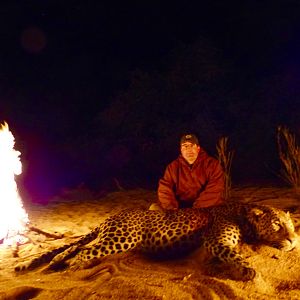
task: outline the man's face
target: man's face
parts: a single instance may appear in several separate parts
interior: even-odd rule
[[[186,143],[181,144],[181,153],[183,157],[189,164],[193,164],[197,158],[200,150],[200,146],[199,145],[188,142],[184,142]]]

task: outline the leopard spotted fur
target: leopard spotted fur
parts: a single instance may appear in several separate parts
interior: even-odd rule
[[[222,261],[233,265],[242,275],[243,279],[248,280],[255,276],[255,272],[240,253],[236,250],[236,246],[242,241],[257,241],[287,251],[291,250],[295,247],[297,239],[293,223],[288,213],[272,207],[234,202],[230,202],[224,205],[213,207],[197,209],[184,209],[162,212],[137,209],[124,211],[108,218],[91,232],[77,241],[70,244],[64,245],[28,262],[22,263],[15,268],[16,272],[33,269],[45,263],[49,263],[48,268],[52,268],[72,258],[72,264],[79,265],[92,260],[134,249],[138,249],[147,253],[164,255],[184,253],[185,251],[194,249],[203,244],[208,253]]]

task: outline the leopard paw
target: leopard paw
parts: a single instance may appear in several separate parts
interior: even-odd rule
[[[20,273],[18,272],[23,272],[27,270],[28,270],[29,265],[28,262],[23,263],[25,262],[21,263],[19,263],[14,269],[14,271]]]
[[[242,267],[241,274],[241,280],[246,281],[252,280],[256,276],[256,272],[253,268],[247,267]]]

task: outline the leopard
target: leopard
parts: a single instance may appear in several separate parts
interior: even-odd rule
[[[298,238],[293,222],[289,213],[277,208],[265,205],[261,205],[232,201],[218,206],[202,208],[188,208],[162,211],[139,209],[124,210],[109,217],[102,223],[86,235],[76,241],[51,250],[27,262],[21,262],[15,267],[15,271],[20,273],[35,269],[43,265],[48,264],[47,270],[58,270],[60,265],[65,264],[70,267],[79,267],[96,260],[100,260],[105,257],[136,249],[147,255],[155,255],[162,257],[181,256],[202,246],[211,257],[234,267],[242,280],[252,280],[256,275],[256,271],[249,264],[242,253],[238,249],[238,245],[242,243],[254,243],[265,244],[283,251],[291,251],[296,247]]]

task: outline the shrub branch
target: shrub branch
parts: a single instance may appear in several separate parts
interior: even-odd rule
[[[280,176],[289,184],[298,189],[300,186],[300,148],[297,144],[295,134],[292,134],[287,127],[282,126],[278,126],[277,131],[277,143],[278,147],[279,157],[284,167],[284,169],[280,171]]]
[[[221,137],[218,142],[216,147],[218,155],[218,159],[223,169],[224,173],[224,195],[223,195],[226,200],[230,198],[232,182],[231,177],[231,169],[233,156],[234,152],[228,150],[228,137]]]

